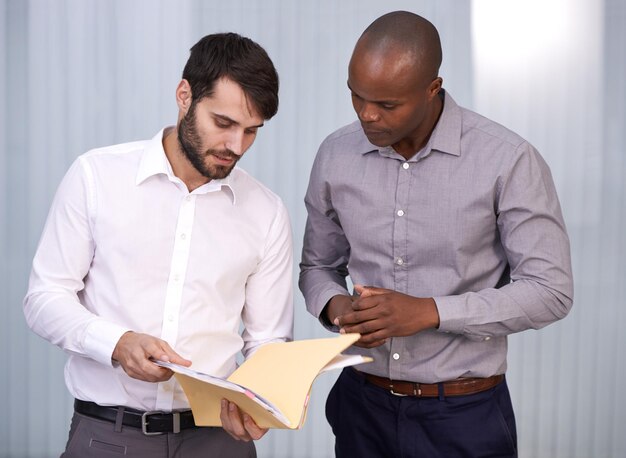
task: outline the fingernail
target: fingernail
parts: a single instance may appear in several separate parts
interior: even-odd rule
[[[229,410],[231,411],[235,411],[235,404],[233,403],[229,403]]]
[[[340,334],[344,334],[347,332],[343,329],[345,328],[342,328],[339,330]]]
[[[335,318],[333,322],[334,324],[338,326],[339,325],[339,321],[338,318]]]

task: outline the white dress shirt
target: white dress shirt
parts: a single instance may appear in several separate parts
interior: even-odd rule
[[[189,193],[184,183],[174,175],[163,148],[161,131],[151,140],[124,144],[93,150],[79,157],[67,172],[56,194],[34,260],[24,310],[28,324],[35,332],[70,354],[65,369],[66,385],[74,397],[104,405],[122,405],[143,410],[165,410],[188,408],[188,402],[174,377],[167,382],[149,383],[130,378],[110,357],[119,339],[128,330],[149,334],[167,341],[176,352],[193,362],[193,368],[218,376],[228,376],[236,367],[236,356],[241,350],[246,358],[260,345],[273,341],[291,340],[293,331],[292,252],[291,230],[286,209],[277,196],[241,169],[235,168],[227,179],[213,180]]]

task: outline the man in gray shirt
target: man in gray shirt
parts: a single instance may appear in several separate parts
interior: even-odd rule
[[[337,456],[444,456],[517,456],[517,445],[514,414],[504,376],[506,369],[507,335],[524,330],[541,328],[566,316],[572,305],[573,289],[569,243],[550,170],[535,148],[512,131],[458,105],[444,89],[438,73],[442,54],[438,32],[430,22],[412,13],[396,12],[381,16],[367,28],[356,44],[349,66],[348,85],[358,120],[330,135],[319,148],[305,200],[308,214],[299,282],[309,311],[331,330],[361,333],[358,352],[371,355],[375,362],[357,369],[345,369],[328,397],[326,414],[335,434]],[[346,276],[354,282],[354,296],[348,291]]]

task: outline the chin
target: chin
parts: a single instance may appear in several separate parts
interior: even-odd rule
[[[373,137],[371,138],[366,136],[369,142],[374,145],[378,147],[387,147],[392,145],[392,143],[387,140],[377,137]]]

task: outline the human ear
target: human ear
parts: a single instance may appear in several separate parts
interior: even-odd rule
[[[176,91],[176,101],[179,108],[181,112],[186,113],[191,105],[192,100],[192,96],[191,87],[187,80],[183,79],[178,85]]]
[[[430,99],[434,98],[440,91],[441,90],[443,81],[441,77],[436,77],[430,84],[428,88],[428,92],[429,96]]]

